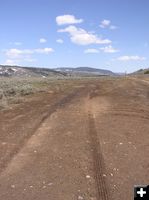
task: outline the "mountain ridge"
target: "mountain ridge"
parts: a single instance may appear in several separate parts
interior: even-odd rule
[[[89,74],[100,75],[114,75],[116,74],[112,72],[112,71],[104,69],[101,69],[89,67],[78,67],[74,68],[68,67],[60,67],[62,68],[57,68],[54,70],[66,72],[69,73],[67,72],[71,73],[75,72],[76,73],[84,73],[88,74],[91,73]]]
[[[112,76],[116,74],[112,72],[112,71],[104,69],[100,69],[89,67],[78,67],[74,68],[68,67],[52,68],[36,67],[32,67],[18,66],[4,65],[0,65],[0,76],[7,77],[23,77],[21,76],[30,77],[39,77],[58,76]]]

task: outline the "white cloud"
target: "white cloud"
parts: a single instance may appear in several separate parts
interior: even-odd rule
[[[34,48],[33,53],[35,53],[48,54],[53,52],[55,51],[51,48],[45,48],[41,49],[35,49]]]
[[[40,48],[38,49],[9,49],[5,51],[5,54],[7,58],[6,63],[7,64],[12,64],[19,63],[23,61],[30,62],[34,62],[37,60],[33,58],[32,59],[32,55],[39,54],[49,54],[55,51],[51,48]]]
[[[20,42],[10,42],[9,44],[11,45],[20,46],[23,44]]]
[[[70,38],[72,42],[79,45],[83,45],[98,44],[108,44],[112,42],[108,39],[103,39],[94,34],[90,32],[88,32],[85,30],[81,28],[77,28],[77,27],[72,25],[70,26],[69,26],[64,29],[61,29],[57,31],[62,33],[65,32],[66,32],[70,34]]]
[[[95,49],[91,48],[93,49],[87,49],[83,52],[87,54],[88,53],[99,53],[99,50],[97,49]]]
[[[100,48],[100,50],[101,50],[105,53],[114,53],[119,52],[119,50],[114,48],[110,45],[105,47]]]
[[[113,25],[112,24],[109,28],[112,30],[118,29],[117,28],[117,26]]]
[[[71,24],[76,24],[84,22],[83,21],[83,19],[76,19],[74,15],[61,15],[63,16],[58,16],[56,17],[56,21],[58,25],[63,25],[68,24],[66,25]]]
[[[10,58],[20,58],[22,56],[26,56],[36,53],[46,54],[50,53],[54,51],[52,48],[41,48],[37,49],[21,49],[23,50],[17,49],[10,49],[6,50],[6,56]]]
[[[111,25],[111,21],[106,19],[105,18],[102,22],[101,20],[100,27],[103,28],[108,28],[112,30],[118,29],[117,28],[117,26],[113,25]]]
[[[40,38],[40,43],[46,43],[48,41],[44,38]]]
[[[120,56],[122,57],[118,57],[117,60],[122,61],[142,61],[146,59],[145,57],[135,56]]]
[[[112,23],[110,22],[112,21],[108,20],[105,19],[101,22],[100,27],[103,28],[110,27],[108,26]]]
[[[24,58],[24,61],[29,62],[36,62],[38,60],[34,58]]]
[[[14,60],[8,59],[7,59],[4,64],[5,65],[16,65],[16,62]]]
[[[22,45],[22,43],[20,42],[14,42],[15,45],[18,46]]]
[[[65,42],[61,39],[57,39],[56,42],[61,44]]]
[[[33,54],[33,50],[26,49],[22,50],[18,49],[10,49],[6,50],[6,56],[12,59],[19,58],[24,55],[26,55]]]

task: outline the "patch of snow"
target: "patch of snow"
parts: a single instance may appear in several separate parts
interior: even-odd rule
[[[11,68],[14,72],[19,71],[15,68]]]

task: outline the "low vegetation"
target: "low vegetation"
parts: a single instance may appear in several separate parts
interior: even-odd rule
[[[32,94],[40,92],[45,92],[47,91],[53,93],[57,93],[61,91],[71,90],[74,86],[76,86],[81,83],[79,82],[83,82],[85,81],[80,78],[72,78],[70,79],[61,77],[57,78],[35,78],[31,77],[25,78],[12,78],[0,77],[0,109],[3,109],[8,107],[12,104],[17,104],[23,102],[25,99],[25,97],[29,96]]]
[[[143,73],[145,74],[149,74],[149,70],[148,70]]]

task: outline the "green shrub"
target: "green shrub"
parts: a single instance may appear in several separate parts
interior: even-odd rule
[[[145,74],[149,74],[149,70],[148,70],[143,73]]]

